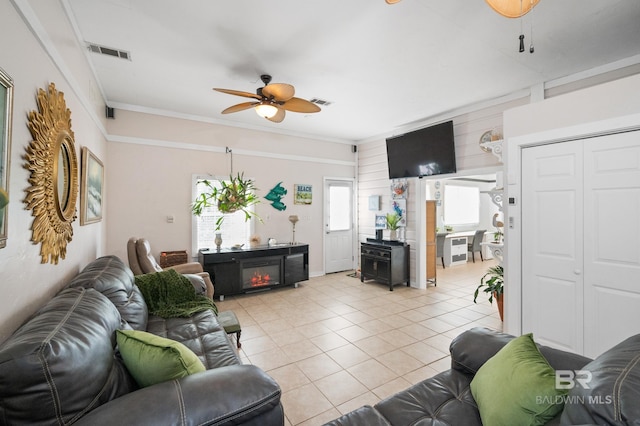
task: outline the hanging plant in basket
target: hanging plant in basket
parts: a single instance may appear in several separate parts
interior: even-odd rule
[[[207,187],[207,191],[200,194],[192,204],[192,211],[194,215],[200,216],[205,208],[215,206],[223,214],[216,222],[216,231],[219,230],[224,220],[225,214],[231,214],[241,210],[245,215],[245,221],[253,217],[260,219],[255,212],[248,210],[250,206],[259,203],[259,198],[253,193],[257,190],[252,179],[244,179],[244,174],[238,174],[235,176],[230,176],[229,181],[223,181],[213,182],[205,179],[201,183]]]

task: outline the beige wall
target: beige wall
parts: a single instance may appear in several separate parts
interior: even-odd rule
[[[232,156],[224,152],[227,146],[233,151],[233,171],[254,179],[261,201],[255,209],[264,222],[255,221],[255,233],[261,236],[263,243],[270,237],[283,242],[290,241],[292,234],[288,216],[295,213],[301,218],[296,227],[296,241],[310,244],[310,274],[318,275],[324,272],[323,241],[323,178],[328,177],[355,178],[355,158],[350,145],[261,132],[181,119],[176,119],[129,111],[116,110],[116,119],[108,121],[109,141],[107,159],[110,166],[107,174],[109,206],[107,211],[108,221],[107,251],[126,259],[126,241],[133,236],[149,238],[156,255],[163,250],[187,250],[193,257],[192,246],[191,182],[194,174],[209,174],[220,177],[229,176]],[[275,210],[263,196],[281,181],[288,193],[282,200],[287,207],[284,211]],[[313,189],[313,201],[310,206],[293,204],[293,184],[311,184]],[[174,223],[168,223],[166,216],[174,216]]]
[[[102,255],[113,254],[126,259],[126,241],[131,236],[145,236],[152,241],[156,250],[191,249],[191,178],[194,173],[208,173],[225,176],[229,174],[229,156],[223,153],[227,146],[234,150],[234,171],[243,171],[255,180],[262,196],[280,181],[291,192],[283,199],[288,208],[283,213],[264,203],[256,208],[266,223],[256,225],[256,234],[289,242],[291,226],[287,219],[289,214],[298,214],[302,220],[296,226],[297,241],[310,243],[310,274],[323,273],[322,193],[323,177],[355,178],[355,158],[350,145],[239,129],[195,121],[117,110],[115,120],[104,119],[104,102],[87,62],[85,48],[79,45],[59,2],[31,2],[21,0],[14,3],[0,1],[0,66],[15,79],[13,135],[10,170],[9,236],[7,247],[0,251],[0,288],[3,296],[0,300],[0,343],[90,261]],[[23,201],[30,173],[23,167],[25,150],[31,140],[26,124],[27,113],[36,108],[35,95],[38,88],[44,88],[53,81],[64,96],[70,109],[78,159],[81,147],[86,146],[104,162],[105,182],[103,221],[81,227],[77,219],[73,224],[74,238],[68,245],[66,258],[57,265],[40,264],[39,246],[31,243],[31,212],[26,210]],[[312,184],[314,197],[312,206],[295,206],[292,201],[293,183]],[[167,224],[166,215],[174,215],[175,223]]]
[[[243,130],[199,122],[117,110],[114,121],[104,119],[104,102],[86,60],[86,50],[78,42],[64,15],[62,2],[16,0],[0,2],[0,65],[15,81],[12,149],[10,169],[9,237],[7,247],[0,250],[0,343],[85,265],[97,257],[108,254],[124,257],[126,240],[133,235],[150,237],[156,250],[190,249],[191,217],[189,212],[191,175],[195,173],[228,174],[228,159],[223,147],[234,149],[234,169],[252,176],[261,190],[266,191],[281,181],[289,191],[294,183],[309,183],[314,187],[314,204],[309,207],[294,206],[289,193],[285,201],[289,209],[280,213],[266,204],[259,205],[258,211],[267,221],[255,229],[259,234],[287,241],[290,233],[289,214],[299,214],[303,219],[296,227],[297,240],[310,243],[311,274],[321,273],[323,269],[322,246],[322,182],[324,177],[353,177],[356,172],[350,145]],[[25,150],[31,140],[26,124],[27,113],[36,108],[35,95],[38,88],[44,88],[53,81],[65,97],[71,112],[78,159],[82,146],[87,146],[104,162],[106,175],[103,222],[84,226],[74,221],[74,236],[68,247],[67,257],[57,265],[40,264],[39,246],[30,242],[32,218],[23,201],[30,173],[23,167]],[[640,98],[627,95],[639,93],[638,77],[632,83],[596,88],[586,97],[581,93],[516,110],[505,116],[505,133],[518,135],[562,125],[570,125],[576,116],[581,123],[637,109]],[[357,168],[360,240],[373,235],[373,216],[368,209],[368,195],[383,195],[382,211],[388,211],[390,201],[384,136],[359,145]],[[523,103],[517,100],[492,107],[483,107],[454,117],[459,170],[466,172],[499,167],[496,159],[478,148],[477,141],[484,131],[502,123],[502,110]],[[407,240],[416,247],[415,216],[410,213]],[[415,209],[415,192],[408,205],[410,212]],[[166,223],[167,214],[176,217],[173,224]],[[609,89],[618,91],[616,97],[610,98]],[[571,112],[577,105],[582,105],[579,112]],[[452,118],[442,116],[433,123]],[[566,116],[560,123],[557,116]]]
[[[34,245],[31,241],[31,227],[33,220],[30,210],[25,209],[24,199],[30,172],[23,167],[25,151],[32,138],[27,127],[27,112],[37,109],[36,94],[39,88],[45,89],[52,81],[58,90],[64,93],[67,106],[71,111],[72,129],[75,133],[76,153],[79,160],[81,147],[86,146],[100,158],[104,159],[106,155],[106,141],[101,131],[102,124],[95,112],[105,107],[100,102],[82,95],[90,92],[91,74],[83,61],[83,51],[77,47],[73,33],[63,25],[53,25],[52,22],[65,22],[57,2],[41,2],[46,19],[41,25],[55,27],[58,59],[73,65],[74,72],[69,80],[55,65],[9,1],[1,1],[0,6],[0,65],[14,80],[14,97],[13,132],[9,173],[8,238],[6,249],[0,249],[0,341],[5,340],[11,332],[48,299],[88,262],[105,253],[105,222],[80,227],[78,219],[73,224],[74,233],[73,240],[68,244],[67,257],[57,265],[41,264],[40,245]]]

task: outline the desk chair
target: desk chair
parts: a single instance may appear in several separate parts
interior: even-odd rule
[[[475,259],[474,252],[480,252],[481,261],[483,261],[482,248],[483,247],[479,244],[483,241],[486,230],[476,230],[474,235],[472,241],[468,243],[467,247],[469,252],[471,252],[473,261],[475,264]]]
[[[444,246],[447,233],[437,233],[436,238],[436,257],[437,257],[441,258],[443,269],[445,268],[444,255]]]

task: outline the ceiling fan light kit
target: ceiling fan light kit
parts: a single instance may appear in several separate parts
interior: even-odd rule
[[[490,7],[499,14],[508,18],[518,18],[523,16],[533,9],[538,4],[539,0],[485,0]]]
[[[265,86],[257,89],[256,94],[240,91],[228,89],[214,88],[215,90],[223,93],[256,99],[256,101],[240,103],[227,108],[222,111],[222,115],[242,111],[251,108],[255,110],[258,115],[271,121],[277,123],[282,122],[285,116],[286,111],[305,113],[313,113],[318,112],[322,109],[313,103],[300,98],[294,97],[295,91],[293,85],[282,83],[271,83],[271,75],[263,74],[261,79]]]
[[[539,0],[485,0],[488,5],[496,12],[505,17],[510,18],[518,18],[523,16],[533,9],[538,4]],[[396,4],[402,0],[385,0],[387,4]]]
[[[262,117],[268,119],[273,117],[277,114],[278,110],[279,109],[275,106],[269,103],[264,103],[262,102],[257,105],[254,108],[257,114]]]

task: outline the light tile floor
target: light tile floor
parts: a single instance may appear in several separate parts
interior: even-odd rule
[[[425,291],[398,284],[391,293],[386,285],[348,276],[348,272],[331,274],[300,283],[298,288],[291,287],[231,297],[216,302],[220,310],[234,310],[242,326],[242,348],[239,353],[244,363],[258,365],[272,376],[282,388],[282,401],[286,417],[285,425],[320,425],[365,404],[372,404],[450,367],[448,347],[452,339],[463,331],[476,326],[503,330],[496,306],[488,303],[482,292],[477,304],[473,304],[473,293],[486,269],[496,263],[490,260],[437,270],[437,286],[430,285]]]

